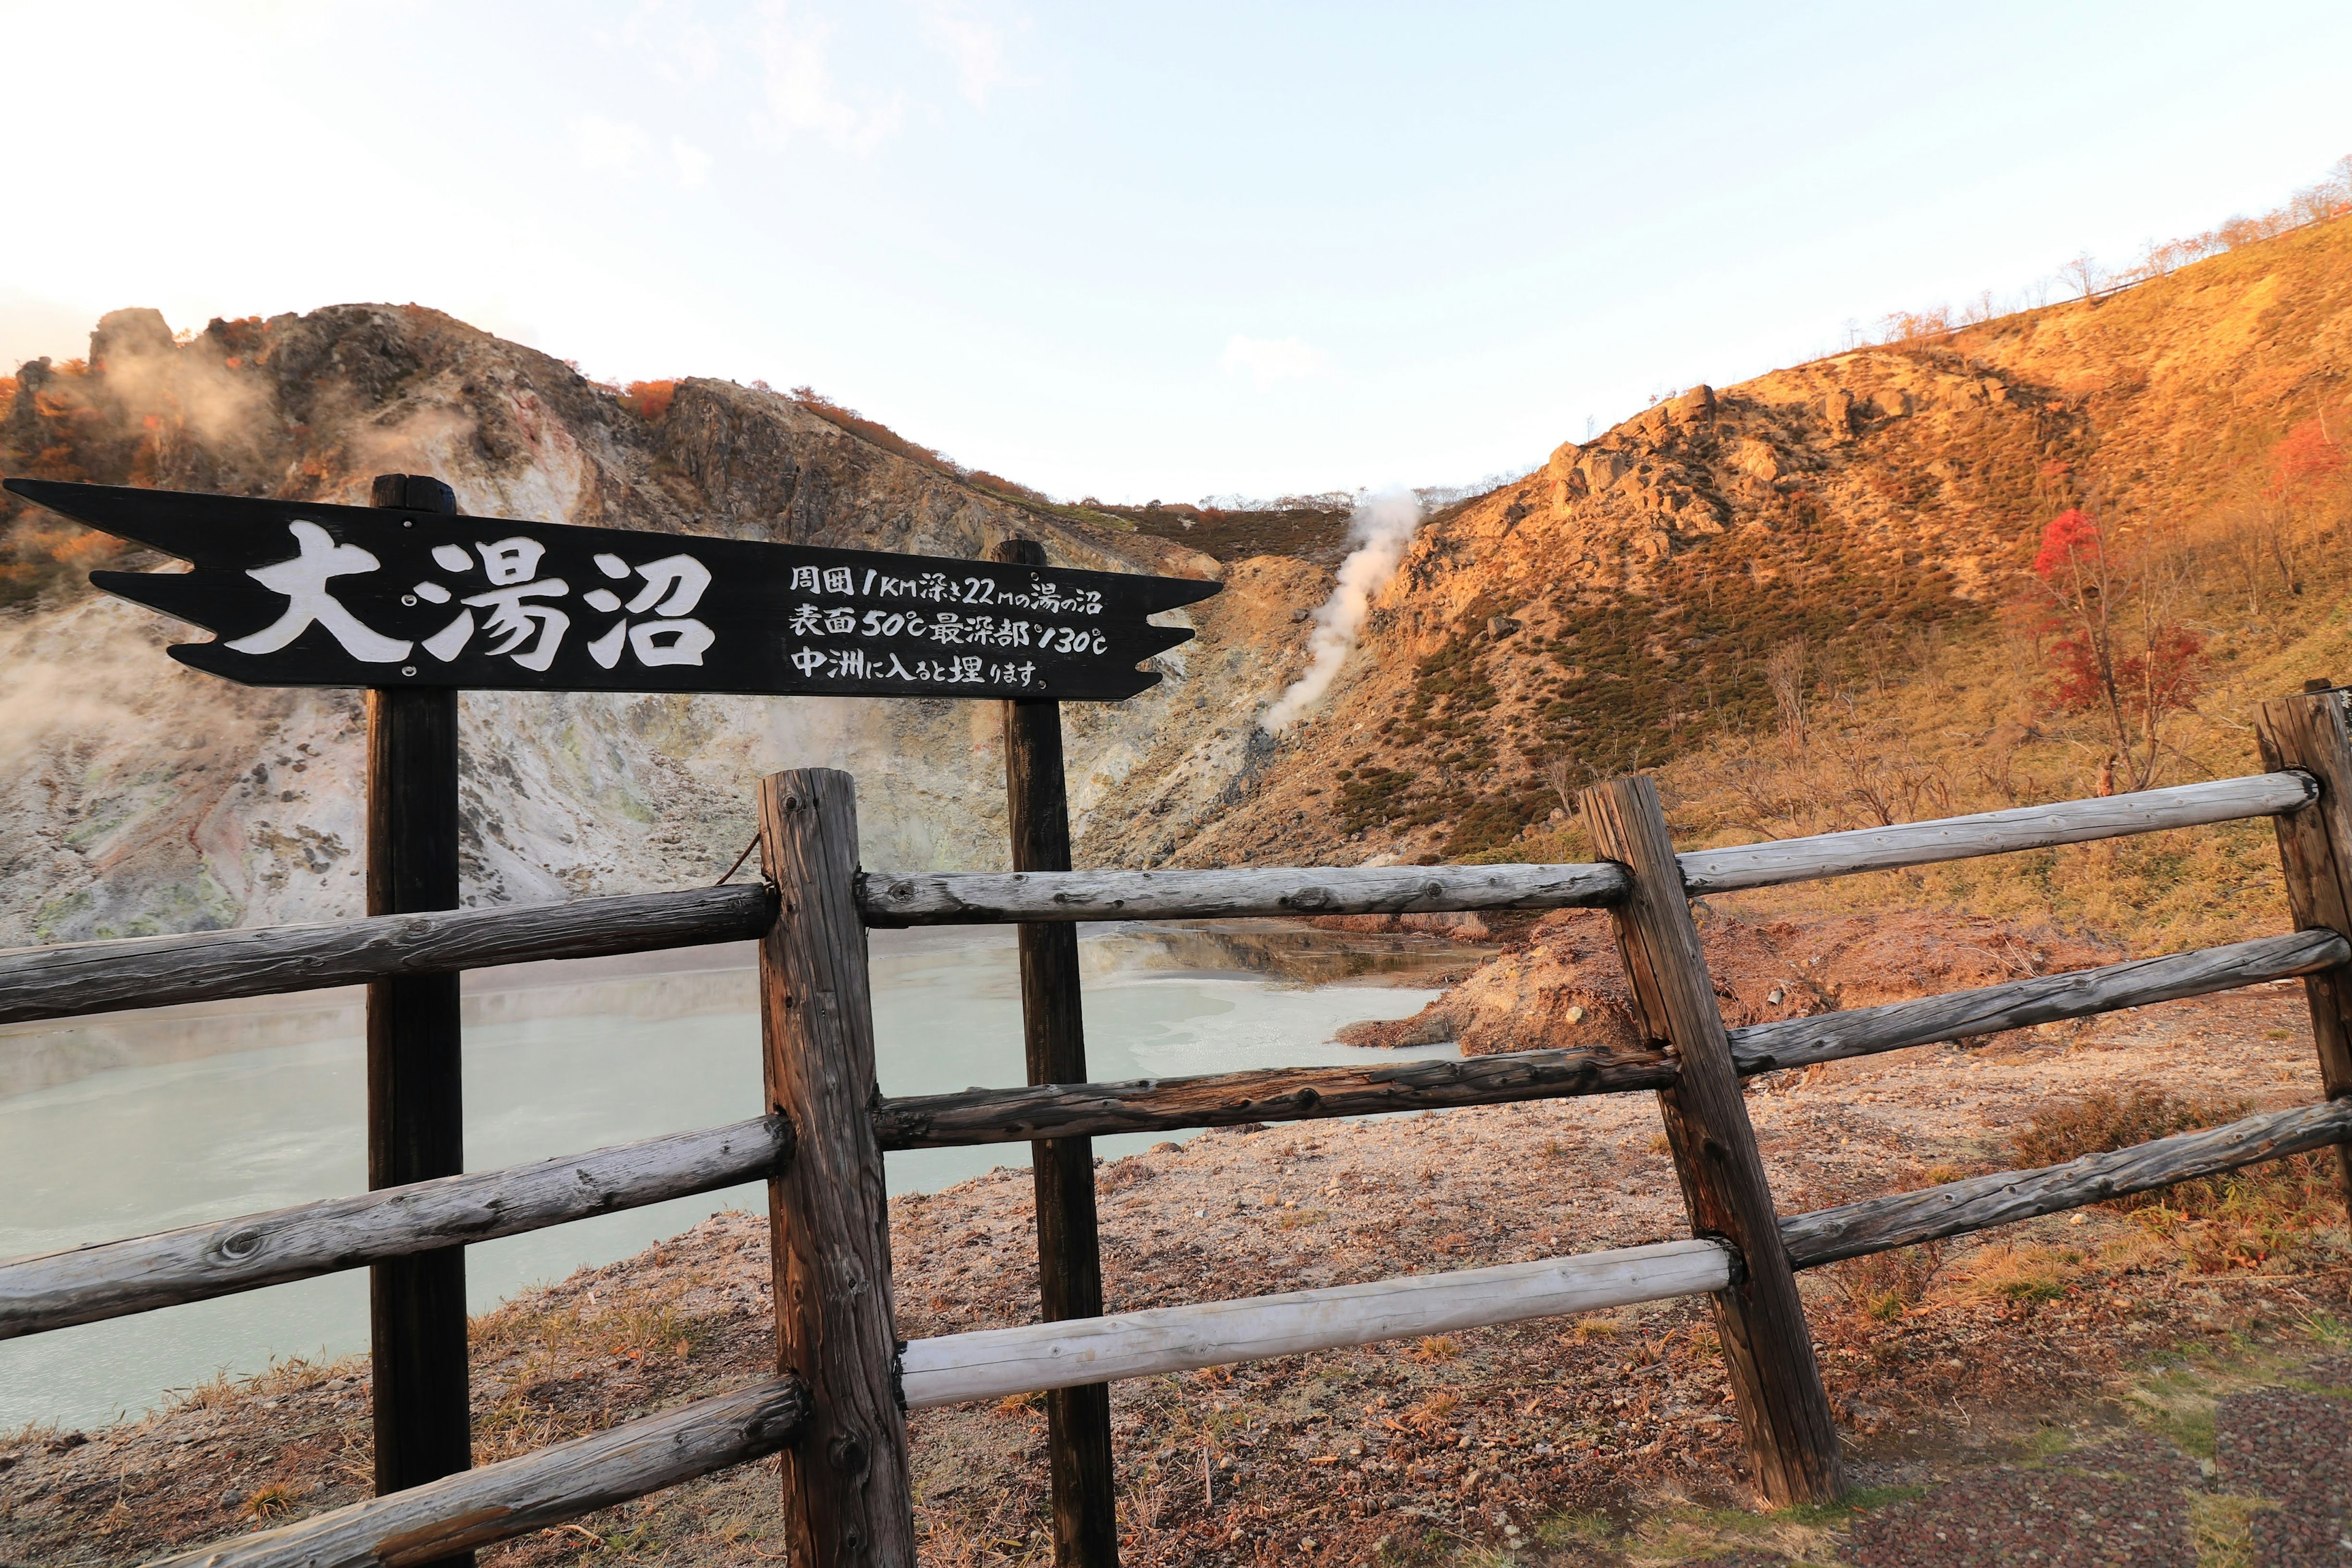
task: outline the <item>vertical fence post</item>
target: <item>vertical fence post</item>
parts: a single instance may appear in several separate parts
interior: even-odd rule
[[[2265,701],[2256,716],[2257,742],[2267,770],[2301,769],[2317,779],[2320,793],[2313,803],[2273,819],[2293,919],[2298,929],[2327,929],[2352,938],[2352,734],[2347,734],[2346,694],[2319,679],[2305,693]],[[2352,963],[2306,976],[2305,982],[2325,1093],[2330,1100],[2352,1095]],[[2352,1146],[2338,1146],[2338,1181],[2352,1206]]]
[[[765,1089],[771,1111],[782,1113],[795,1131],[794,1158],[770,1183],[770,1225],[779,1373],[795,1373],[809,1389],[813,1409],[800,1438],[781,1458],[790,1552],[796,1568],[913,1568],[916,1557],[906,1422],[898,1373],[883,1157],[870,1115],[878,1096],[866,933],[854,895],[858,847],[854,779],[844,772],[811,768],[773,774],[760,784],[759,828],[762,866],[780,891],[778,918],[761,941],[760,972]]]
[[[1057,1568],[1115,1568],[1118,1562],[1115,1479],[1108,1384],[1050,1390],[1045,1396],[1055,1551]],[[1101,1316],[1103,1298],[1091,1139],[1074,1137],[1033,1142],[1042,1315],[1047,1321]],[[1062,871],[1073,868],[1059,703],[1049,700],[1007,700],[1003,706],[1012,868],[1016,871]],[[1031,1084],[1087,1082],[1076,927],[1066,922],[1022,924],[1018,931],[1027,1075]],[[1012,564],[1045,565],[1045,552],[1035,542],[1011,538],[994,547],[993,559]]]
[[[370,1271],[375,1484],[379,1493],[400,1490],[471,1468],[464,1250],[452,1247],[375,1264]],[[459,879],[457,694],[454,689],[388,688],[367,692],[366,908],[370,916],[456,909]],[[372,981],[367,993],[368,1163],[371,1190],[455,1174],[463,1171],[459,976],[451,973]],[[373,505],[448,514],[457,510],[449,486],[425,476],[383,475],[373,479]],[[471,1552],[437,1561],[471,1564]]]
[[[1722,1237],[1736,1247],[1743,1263],[1730,1288],[1714,1295],[1715,1318],[1759,1491],[1771,1506],[1832,1500],[1844,1490],[1836,1433],[1793,1275],[1781,1243],[1774,1205],[1655,787],[1648,777],[1604,782],[1583,792],[1580,805],[1600,855],[1627,867],[1632,891],[1612,915],[1643,1028],[1675,1053],[1678,1068],[1675,1085],[1660,1092],[1663,1118],[1695,1235]]]

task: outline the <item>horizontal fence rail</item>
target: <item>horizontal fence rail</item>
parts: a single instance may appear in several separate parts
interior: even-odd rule
[[[1693,1239],[1344,1287],[992,1330],[913,1342],[903,1352],[905,1402],[910,1410],[1585,1311],[1721,1290],[1733,1281],[1738,1260],[1722,1242]],[[788,1378],[751,1387],[508,1461],[152,1564],[149,1568],[363,1568],[425,1562],[539,1529],[777,1451],[793,1440],[807,1412],[804,1391]],[[2004,1225],[2340,1143],[2352,1135],[2352,1101],[2302,1107],[2031,1171],[2002,1173],[1784,1218],[1780,1226],[1792,1265],[1802,1268]]]
[[[1013,873],[865,873],[858,880],[859,910],[869,926],[1402,913],[1599,906],[1622,900],[1628,884],[1625,870],[1612,864],[1259,868],[1154,871],[1105,870]]]
[[[790,1151],[791,1129],[772,1117],[503,1170],[478,1173],[0,1263],[0,1340],[247,1290],[448,1245],[485,1240],[767,1176]],[[881,1148],[895,1151],[1365,1115],[1659,1089],[1674,1082],[1673,1059],[1647,1054],[1543,1050],[1383,1066],[1263,1069],[1171,1079],[984,1089],[884,1100],[872,1111]],[[1734,1062],[1745,1076],[2105,1013],[2318,972],[2352,960],[2352,945],[2333,931],[2309,931],[1859,1009],[1728,1030]]]
[[[794,1442],[809,1413],[808,1396],[797,1380],[789,1377],[755,1385],[512,1458],[206,1548],[152,1561],[146,1568],[406,1568],[555,1525],[601,1509],[776,1452]]]
[[[2339,1100],[2249,1117],[2235,1122],[2031,1170],[2004,1172],[1862,1201],[1782,1221],[1782,1236],[1793,1266],[1808,1268],[1907,1245],[1970,1233],[2338,1144],[2352,1138],[2352,1100]]]
[[[442,1178],[167,1232],[0,1262],[0,1340],[257,1289],[452,1245],[479,1242],[717,1189],[770,1174],[792,1152],[792,1128],[780,1118],[771,1117],[509,1168]]]
[[[1261,1069],[1171,1079],[985,1089],[884,1100],[875,1111],[876,1129],[885,1151],[1328,1118],[1661,1089],[1673,1082],[1674,1066],[1666,1057],[1552,1050],[1400,1063],[1394,1066]]]
[[[1682,852],[1678,857],[1688,892],[1698,894],[1734,890],[2053,847],[2293,812],[2317,798],[2317,785],[2309,774],[2290,771],[2088,799],[1749,845]]]
[[[773,917],[774,894],[762,885],[751,884],[568,901],[0,951],[0,1024],[297,991],[529,962],[609,955],[755,938]],[[1548,866],[1303,868],[1194,871],[865,874],[857,879],[860,912],[870,926],[1413,912],[1609,906],[1623,898],[1627,874],[1611,863]],[[1679,855],[1688,890],[1703,894],[2290,812],[2311,801],[2315,788],[2306,774],[2288,772],[2042,806]]]
[[[1627,881],[1622,868],[1603,862],[1588,864],[1001,873],[866,873],[859,879],[859,909],[871,926],[1419,912],[1606,906],[1622,899]],[[2307,773],[2285,772],[1759,844],[1683,852],[1677,857],[1690,893],[1718,892],[2064,845],[2291,812],[2316,798],[2316,785]]]
[[[910,1342],[903,1353],[905,1397],[909,1409],[1320,1351],[1381,1341],[1623,1306],[1722,1289],[1732,1281],[1733,1256],[1724,1243],[1695,1239],[1355,1285],[972,1332]]]
[[[0,951],[0,1024],[331,987],[396,976],[422,975],[535,961],[602,956],[756,938],[774,917],[774,895],[753,883],[561,902],[373,917],[359,920]]]
[[[2352,960],[2352,945],[2335,931],[2312,930],[1911,1000],[1729,1029],[1734,1062],[1747,1075],[1983,1035],[2204,994],[2324,971]]]
[[[776,1117],[0,1263],[0,1340],[240,1291],[693,1194],[775,1173],[793,1153],[793,1127]],[[917,1409],[1725,1290],[1742,1269],[1731,1244],[1705,1237],[1339,1288],[1033,1324],[917,1342],[904,1348],[904,1405]],[[303,990],[528,962],[614,954],[760,937],[778,918],[773,888],[749,886],[0,952],[0,1023]],[[831,1418],[822,1399],[790,1376],[166,1562],[247,1568],[432,1563],[784,1448]],[[1650,1053],[1544,1050],[1375,1068],[1277,1068],[1180,1079],[1050,1085],[855,1102],[885,1150],[914,1149],[1369,1114],[1673,1088],[1676,1059]],[[856,875],[849,936],[864,926],[1402,913],[1622,906],[1637,890],[1622,865]],[[2311,931],[1727,1032],[1734,1066],[1743,1076],[1991,1033],[2342,968],[2352,947],[2336,931]],[[2344,1098],[2031,1171],[1996,1173],[1778,1220],[1780,1242],[1798,1268],[1984,1229],[2352,1141],[2352,1100]],[[1694,896],[2301,811],[2318,797],[2312,774],[2288,772],[1847,833],[1683,853],[1671,863]]]
[[[883,1149],[901,1150],[1363,1115],[1662,1089],[1673,1082],[1674,1063],[1661,1055],[1540,1049],[1381,1067],[1276,1068],[1168,1079],[989,1089],[884,1100],[874,1114]],[[1744,1076],[1970,1037],[2193,996],[2324,970],[2352,960],[2352,945],[2332,931],[2310,931],[1875,1006],[1729,1029],[1734,1063]]]

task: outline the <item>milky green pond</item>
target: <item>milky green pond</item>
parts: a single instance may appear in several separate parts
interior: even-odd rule
[[[355,1192],[365,1186],[362,995],[356,989],[0,1028],[0,1257],[21,1256]],[[489,1168],[748,1118],[761,1108],[751,953],[743,945],[469,974],[465,1000],[467,1168]],[[1412,1015],[1436,993],[1410,983],[1465,954],[1433,942],[1281,929],[1088,928],[1082,937],[1090,1076],[1106,1080],[1453,1052],[1368,1053],[1331,1042],[1343,1023]],[[36,1421],[84,1426],[137,1412],[215,1374],[261,1371],[273,1357],[346,1354],[367,1344],[365,1274],[353,1272],[0,1343],[0,1430]],[[1023,1081],[1017,973],[1010,931],[875,932],[873,952],[879,1074],[885,1094],[933,1092]],[[749,1185],[469,1247],[467,1289],[477,1311],[528,1285],[625,1257],[724,1207],[759,1207],[764,1190]],[[935,1190],[1001,1164],[1025,1164],[1026,1144],[888,1155],[891,1191]],[[1097,1142],[1113,1158],[1159,1140],[1144,1133]]]

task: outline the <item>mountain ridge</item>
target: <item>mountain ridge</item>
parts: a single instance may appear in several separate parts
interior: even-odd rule
[[[1564,853],[1574,788],[1602,773],[1662,765],[1696,800],[1752,758],[1794,703],[1902,699],[1939,659],[2000,659],[2042,525],[2066,507],[2101,509],[2124,538],[2160,539],[2217,584],[2252,541],[2329,584],[2326,517],[2290,522],[2263,495],[2268,455],[2296,421],[2352,416],[2352,223],[2336,217],[2247,244],[2124,291],[1832,356],[1667,400],[1422,526],[1326,700],[1280,736],[1258,721],[1305,663],[1307,616],[1331,592],[1340,518],[1321,498],[1290,510],[1067,507],[860,434],[865,420],[805,397],[688,377],[641,396],[418,307],[348,306],[174,336],[153,311],[109,315],[84,366],[28,366],[0,412],[0,468],[50,476],[353,500],[374,470],[438,472],[473,511],[969,555],[1021,531],[1070,563],[1221,577],[1226,591],[1188,614],[1201,638],[1163,657],[1164,684],[1127,706],[1067,710],[1082,864],[1348,862]],[[353,912],[357,699],[190,687],[154,670],[168,624],[71,586],[113,546],[16,507],[5,511],[0,728],[26,740],[0,776],[0,874],[21,941]],[[749,780],[772,766],[823,760],[860,774],[873,865],[996,866],[1004,855],[993,714],[948,704],[508,698],[468,696],[467,898],[523,899],[669,884],[723,868],[748,832]],[[2266,588],[2255,564],[2242,627],[2200,587],[2217,647],[2317,604]],[[2091,743],[2036,709],[2020,687],[2001,724],[2080,752]],[[2217,709],[2199,766],[2222,767],[2235,746]],[[1763,818],[1723,807],[1695,826],[1753,833]]]

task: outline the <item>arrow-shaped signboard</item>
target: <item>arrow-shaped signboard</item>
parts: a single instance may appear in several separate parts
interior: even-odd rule
[[[186,574],[93,572],[97,587],[214,631],[216,640],[172,647],[181,663],[249,685],[706,692],[1110,700],[1133,696],[1160,679],[1139,662],[1194,635],[1147,618],[1218,593],[1212,582],[348,506],[11,479],[5,489],[100,530],[192,562]]]

